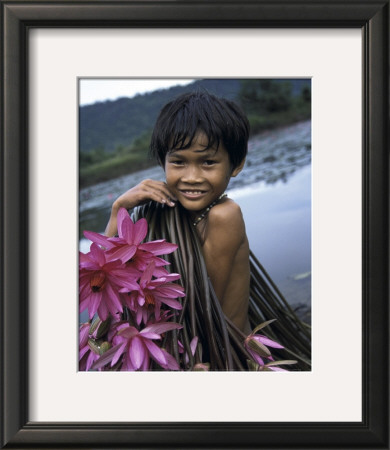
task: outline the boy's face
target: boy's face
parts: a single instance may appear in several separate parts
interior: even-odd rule
[[[195,213],[202,211],[219,197],[226,190],[231,176],[235,176],[241,171],[243,164],[233,170],[230,162],[228,153],[221,142],[217,150],[213,148],[206,149],[208,141],[207,136],[200,132],[193,140],[192,144],[188,149],[182,150],[173,150],[167,154],[165,164],[166,183],[172,192],[184,208]]]

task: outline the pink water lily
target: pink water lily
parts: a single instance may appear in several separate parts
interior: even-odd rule
[[[167,370],[179,370],[179,366],[174,358],[168,354],[166,350],[161,348],[152,341],[156,340],[160,340],[163,333],[176,329],[182,328],[182,326],[176,323],[158,322],[146,327],[140,331],[126,322],[117,327],[117,333],[113,340],[113,347],[102,355],[100,359],[91,367],[97,369],[107,365],[114,366],[123,355],[121,370],[130,371],[134,371],[138,370],[145,371],[149,370],[151,358],[163,368]]]
[[[265,366],[264,357],[270,361],[274,361],[270,351],[268,347],[283,349],[284,347],[280,344],[270,339],[266,336],[255,333],[275,320],[271,320],[263,323],[254,329],[252,333],[247,336],[244,342],[244,346],[252,357],[255,362],[261,366]]]
[[[263,358],[273,361],[271,353],[267,347],[280,348],[284,348],[283,346],[272,340],[263,335],[249,335],[246,339],[244,344],[246,348],[251,355],[254,360],[261,366],[265,365]]]
[[[177,284],[172,283],[180,278],[180,274],[168,274],[163,277],[152,279],[155,269],[153,261],[146,269],[141,276],[138,289],[132,290],[130,284],[119,291],[128,294],[125,301],[128,307],[136,313],[136,319],[138,326],[142,320],[145,324],[149,319],[152,311],[156,319],[160,317],[161,311],[161,305],[164,304],[176,310],[182,310],[182,305],[176,298],[185,296],[183,287]]]
[[[143,271],[153,260],[157,271],[159,267],[169,264],[168,262],[156,256],[171,253],[177,249],[177,245],[169,243],[164,240],[159,240],[142,243],[146,236],[148,228],[146,219],[142,218],[134,223],[125,208],[120,208],[117,215],[118,237],[113,237],[109,238],[94,232],[88,231],[84,232],[85,237],[105,248],[107,252],[107,256],[109,260],[119,259],[123,262],[129,262],[137,269]]]
[[[106,320],[110,312],[114,316],[118,313],[123,313],[122,297],[119,291],[124,285],[129,289],[138,289],[138,285],[136,281],[139,277],[139,272],[132,268],[128,267],[119,260],[111,261],[107,261],[105,252],[99,247],[97,243],[92,243],[89,254],[80,254],[79,287],[80,313],[87,308],[90,320],[97,313],[102,320]]]

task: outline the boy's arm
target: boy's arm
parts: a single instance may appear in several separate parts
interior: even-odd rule
[[[245,226],[240,207],[232,201],[228,201],[214,207],[209,213],[205,240],[203,246],[203,250],[208,273],[214,289],[226,316],[242,329],[244,328],[247,320],[249,293],[249,248],[245,230]]]
[[[176,200],[172,193],[171,193],[165,182],[147,179],[127,191],[115,200],[112,206],[109,221],[106,227],[105,234],[107,236],[114,236],[117,232],[117,214],[120,208],[130,209],[152,200],[160,203],[164,203],[170,206],[175,206],[174,200]]]

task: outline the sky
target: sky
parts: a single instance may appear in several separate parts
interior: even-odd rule
[[[155,78],[136,78],[132,79],[116,78],[84,78],[79,80],[79,102],[81,106],[94,103],[98,101],[114,100],[121,97],[134,97],[135,95],[157,90],[155,89],[166,88],[177,85],[183,85],[191,83],[194,79]]]

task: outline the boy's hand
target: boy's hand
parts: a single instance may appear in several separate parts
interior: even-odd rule
[[[116,217],[119,210],[122,206],[126,209],[130,209],[143,204],[151,200],[164,204],[166,204],[172,207],[175,206],[175,201],[177,200],[171,192],[165,182],[147,179],[127,191],[115,200],[112,207],[110,219],[107,225],[105,232],[106,236],[114,236],[117,232],[117,222]]]
[[[114,203],[113,207],[117,208],[118,211],[121,206],[127,209],[135,208],[134,207],[145,203],[151,200],[161,203],[165,203],[171,206],[175,206],[176,199],[170,191],[165,182],[146,179],[120,196]]]

